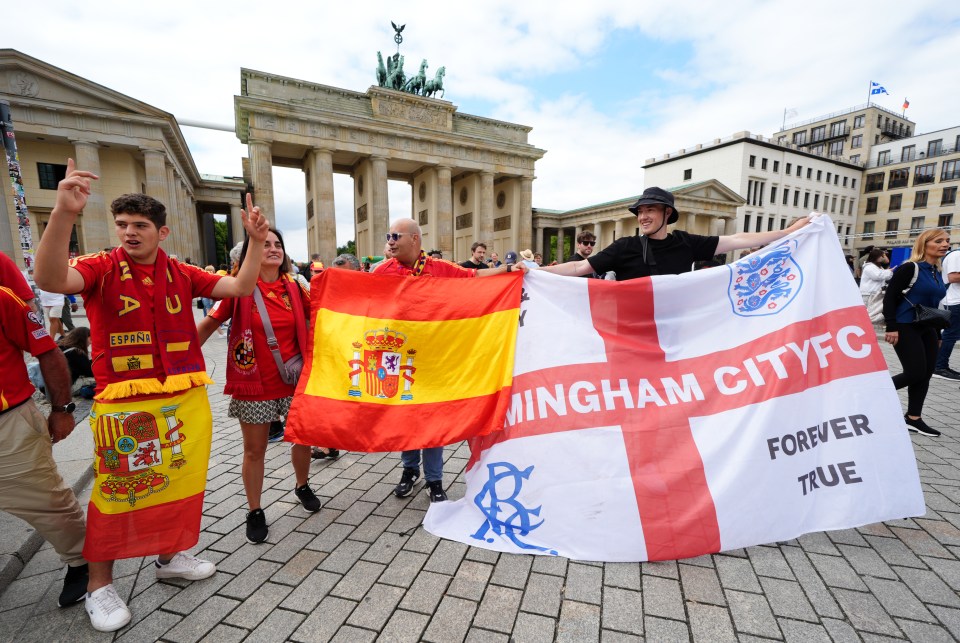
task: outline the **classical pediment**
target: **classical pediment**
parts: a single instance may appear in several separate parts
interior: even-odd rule
[[[36,59],[12,49],[0,49],[0,94],[12,102],[42,107],[47,106],[52,109],[89,110],[93,112],[111,112],[118,116],[131,115],[172,120],[172,116],[168,113]]]
[[[736,207],[744,204],[745,200],[738,194],[720,182],[714,179],[710,179],[702,182],[686,185],[668,188],[674,194],[675,198],[696,199],[721,203],[728,203],[732,204]]]

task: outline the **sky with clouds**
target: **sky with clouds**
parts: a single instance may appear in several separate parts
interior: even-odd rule
[[[343,3],[257,2],[203,3],[173,1],[147,4],[112,1],[82,4],[54,0],[32,17],[20,2],[1,46],[10,47],[186,119],[233,125],[233,96],[239,92],[242,67],[363,92],[375,82],[376,52],[394,53],[392,21],[406,25],[402,48],[409,76],[426,57],[430,75],[445,65],[445,97],[463,112],[532,126],[529,142],[548,152],[536,167],[533,206],[564,210],[641,193],[644,160],[745,130],[770,136],[781,127],[785,107],[796,109],[799,121],[866,103],[870,80],[880,82],[891,93],[874,101],[897,112],[909,97],[908,115],[921,133],[960,124],[956,64],[960,57],[960,3],[938,0],[890,1],[672,0],[661,1],[595,0],[589,3],[501,0],[448,4],[426,1]],[[302,172],[276,167],[274,173],[278,226],[286,232],[291,256],[306,260],[304,184]],[[183,127],[197,166],[204,174],[239,175],[246,150],[232,133]],[[335,175],[338,243],[353,239],[351,179]],[[410,188],[405,183],[390,182],[391,218],[409,216]]]

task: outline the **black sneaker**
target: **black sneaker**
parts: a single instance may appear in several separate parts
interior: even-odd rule
[[[393,492],[396,497],[401,498],[408,496],[411,492],[415,482],[420,478],[420,472],[418,468],[408,468],[404,467],[400,482],[398,483]]]
[[[59,607],[66,607],[74,604],[85,598],[87,590],[87,586],[89,578],[88,565],[84,564],[79,566],[68,566],[64,581],[62,590],[59,596],[58,603]]]
[[[447,501],[448,499],[442,485],[442,481],[427,481],[426,485],[429,491],[430,501],[433,502],[440,502]]]
[[[312,459],[324,459],[328,457],[324,451],[317,447],[312,447],[311,456]]]
[[[913,419],[906,416],[904,418],[910,432],[914,432],[926,436],[933,437],[937,437],[941,435],[941,432],[928,426],[921,418]]]
[[[276,420],[270,423],[268,438],[268,442],[275,442],[282,441],[284,436],[284,423],[278,420]]]
[[[932,376],[941,379],[960,381],[960,372],[955,371],[949,368],[945,368],[943,369],[937,369],[934,371]]]
[[[337,449],[333,448],[329,448],[326,457],[330,459],[337,459],[340,455],[340,451]]]
[[[246,537],[247,541],[253,544],[261,543],[265,541],[268,535],[268,529],[264,513],[262,509],[258,509],[248,512],[246,519]]]
[[[295,489],[295,494],[298,498],[305,511],[312,513],[318,512],[321,508],[321,502],[314,493],[308,483]]]

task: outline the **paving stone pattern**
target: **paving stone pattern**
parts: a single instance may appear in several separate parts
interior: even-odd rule
[[[227,418],[228,399],[222,395],[224,341],[214,336],[204,349],[210,369],[222,385],[209,387],[215,428],[201,540],[195,551],[219,564],[216,576],[196,583],[155,580],[151,559],[126,560],[117,564],[116,585],[134,613],[133,623],[116,634],[94,633],[81,606],[58,610],[56,603],[62,576],[61,563],[46,544],[0,597],[0,638],[4,641],[328,641],[686,641],[786,640],[791,641],[960,640],[960,392],[956,383],[933,379],[925,419],[945,432],[941,438],[912,437],[928,507],[925,517],[871,525],[679,561],[601,564],[546,557],[500,554],[438,539],[419,527],[429,502],[424,491],[401,501],[390,493],[401,472],[397,454],[345,454],[337,461],[313,461],[310,481],[325,505],[319,515],[304,514],[292,492],[294,481],[286,445],[274,444],[268,448],[263,500],[271,529],[267,543],[252,546],[244,538],[245,501],[240,475],[242,449],[237,421]],[[462,496],[467,447],[462,444],[446,448],[445,484],[454,497]],[[900,367],[890,348],[883,350],[895,373]]]

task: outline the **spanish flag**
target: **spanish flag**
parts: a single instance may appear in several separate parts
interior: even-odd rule
[[[288,418],[285,436],[288,441],[360,452],[397,451],[441,446],[498,431],[503,426],[511,389],[522,286],[521,274],[477,279],[377,275],[343,270],[326,270],[311,283],[311,327],[307,357]]]

